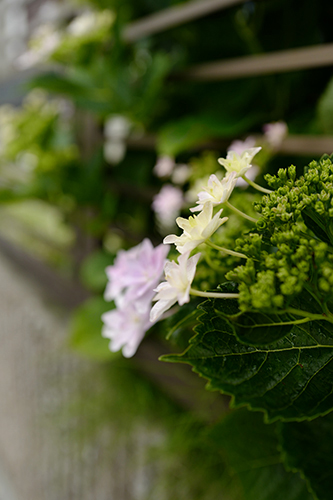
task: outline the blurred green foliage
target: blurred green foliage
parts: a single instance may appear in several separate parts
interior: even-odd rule
[[[223,490],[236,500],[306,500],[310,498],[300,477],[284,470],[275,426],[264,425],[260,416],[243,411],[233,412],[212,428],[174,407],[157,389],[138,379],[117,355],[109,353],[107,340],[101,337],[101,314],[112,308],[101,298],[106,281],[104,268],[111,263],[119,248],[129,248],[148,236],[155,243],[162,241],[151,208],[152,199],[164,182],[151,173],[158,153],[175,156],[178,162],[188,162],[192,168],[191,178],[183,184],[184,191],[193,188],[196,182],[217,170],[216,158],[226,152],[223,145],[201,153],[199,146],[215,139],[224,139],[226,147],[233,139],[260,132],[265,121],[285,120],[291,133],[332,133],[332,68],[321,68],[219,82],[199,82],[182,79],[180,73],[195,64],[333,42],[331,23],[333,7],[329,0],[289,0],[247,1],[129,44],[122,39],[122,32],[127,23],[182,2],[173,0],[92,0],[88,2],[80,0],[77,5],[95,7],[98,12],[93,29],[77,31],[70,24],[59,27],[60,41],[47,58],[53,69],[42,70],[28,84],[33,91],[20,108],[4,107],[0,112],[0,229],[20,217],[17,212],[8,210],[9,202],[31,213],[24,203],[37,199],[41,204],[37,208],[41,213],[50,206],[58,215],[48,222],[50,233],[44,232],[44,218],[35,215],[30,237],[22,240],[34,252],[81,281],[94,295],[74,313],[69,344],[80,353],[97,361],[113,361],[100,367],[103,376],[96,375],[100,390],[86,398],[93,412],[100,411],[95,425],[101,425],[108,414],[117,415],[126,433],[130,423],[122,416],[129,413],[135,421],[139,409],[144,417],[161,420],[167,431],[162,447],[156,447],[155,454],[161,460],[159,483],[153,485],[149,498],[158,498],[159,491],[168,488],[169,498],[203,500],[221,497]],[[224,273],[238,261],[236,257],[227,257],[222,267],[215,250],[209,249],[204,256],[206,261],[196,279],[208,288],[223,280]],[[173,343],[183,349],[191,336],[197,302],[193,301],[184,311],[167,320]],[[131,136],[113,137],[114,145],[125,150],[113,164],[105,155],[107,121],[120,115],[128,121]],[[257,160],[261,167],[272,172],[298,159],[274,157],[267,151]],[[247,225],[230,215],[230,224],[218,244],[228,247]],[[38,252],[40,235],[36,228],[45,233],[43,238],[67,251],[66,265],[51,249]],[[240,209],[250,214],[255,196],[250,188],[246,197],[241,190],[235,196]],[[289,467],[303,472],[306,468],[300,455],[296,453]],[[284,433],[297,443],[299,435],[287,426]],[[34,40],[32,47],[42,47],[41,40]],[[64,239],[63,224],[69,229]]]

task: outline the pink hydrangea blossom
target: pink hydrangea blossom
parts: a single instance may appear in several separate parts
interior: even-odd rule
[[[234,151],[237,155],[241,156],[246,150],[254,148],[256,144],[256,141],[254,137],[250,136],[243,141],[241,140],[234,140],[230,145],[227,150],[227,152],[232,151]]]
[[[149,310],[141,314],[135,307],[130,303],[123,309],[116,309],[103,314],[102,317],[104,324],[102,331],[103,337],[110,339],[109,347],[112,352],[116,352],[122,349],[122,352],[125,357],[131,357],[134,355],[146,332],[152,325],[149,319]]]
[[[106,273],[109,279],[105,292],[105,300],[114,300],[117,307],[120,307],[131,302],[135,302],[136,309],[143,311],[149,309],[151,300],[154,294],[153,290],[159,281],[162,274],[169,248],[162,244],[154,248],[149,239],[144,239],[143,242],[127,251],[121,250],[118,254],[113,265],[106,268]]]
[[[162,227],[167,229],[171,227],[175,224],[175,218],[179,215],[184,202],[182,190],[171,185],[172,184],[167,184],[162,187],[160,192],[155,196],[153,200],[152,207],[156,215],[158,221]]]
[[[169,247],[162,244],[154,248],[149,239],[144,239],[142,243],[127,251],[121,250],[118,254],[113,265],[106,268],[106,272],[109,280],[105,292],[105,300],[114,300],[117,308],[102,315],[103,324],[102,336],[110,339],[110,350],[115,352],[121,349],[125,357],[130,357],[134,355],[147,330],[152,326],[149,317],[154,290],[161,279]]]

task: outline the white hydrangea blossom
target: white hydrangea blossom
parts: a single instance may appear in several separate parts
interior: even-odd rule
[[[164,244],[174,243],[179,253],[184,254],[191,251],[206,240],[224,223],[229,219],[226,217],[220,218],[223,209],[217,212],[213,218],[213,205],[211,202],[207,202],[204,206],[202,211],[197,215],[191,216],[187,219],[179,217],[176,220],[177,225],[183,230],[183,234],[181,236],[171,235],[166,236],[163,241]]]
[[[271,123],[265,124],[263,127],[264,135],[267,141],[272,148],[276,148],[279,147],[283,140],[286,136],[288,132],[287,124],[283,121],[278,121]]]
[[[156,176],[160,178],[167,177],[171,175],[176,165],[174,158],[170,156],[166,155],[161,155],[163,156],[159,156],[155,165],[153,171]]]
[[[191,174],[192,170],[192,169],[189,165],[185,164],[179,164],[177,165],[176,165],[174,170],[172,173],[171,179],[173,183],[178,185],[182,185],[186,182],[187,182]]]
[[[218,161],[227,171],[229,173],[235,172],[237,178],[243,176],[252,166],[251,162],[252,162],[253,157],[263,148],[259,147],[254,147],[246,150],[241,154],[237,154],[235,151],[231,150],[228,151],[226,159],[224,158],[219,158]]]
[[[157,321],[164,312],[177,302],[180,306],[190,301],[190,288],[195,275],[196,266],[201,255],[200,252],[189,258],[190,251],[178,256],[178,263],[167,261],[164,269],[166,281],[160,283],[155,290],[157,294],[153,300],[157,301],[150,313],[150,320],[153,322]]]
[[[237,181],[237,175],[234,171],[229,174],[220,181],[214,173],[209,178],[207,186],[204,187],[203,190],[198,193],[198,206],[190,209],[193,212],[202,210],[207,203],[210,203],[214,206],[224,203],[228,200],[234,188]]]

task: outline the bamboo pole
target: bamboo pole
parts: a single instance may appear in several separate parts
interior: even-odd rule
[[[225,60],[202,64],[191,67],[178,74],[182,79],[191,80],[206,81],[223,80],[248,77],[269,74],[308,69],[318,67],[333,65],[333,43],[301,48],[293,49]]]
[[[133,42],[139,39],[168,29],[204,16],[225,8],[244,2],[246,0],[192,0],[192,1],[174,6],[148,16],[140,20],[132,22],[124,29],[123,38],[126,42]]]
[[[297,135],[288,135],[276,150],[277,154],[292,154],[304,156],[310,155],[319,156],[325,153],[330,154],[333,152],[333,136]],[[156,137],[152,135],[148,135],[139,138],[133,137],[128,138],[127,144],[130,149],[147,150],[154,150],[156,147]],[[230,144],[232,139],[221,138],[198,144],[190,148],[193,151],[198,150],[211,149],[221,151],[226,149]],[[265,141],[261,135],[250,134],[257,139],[257,143],[260,144],[260,141]]]

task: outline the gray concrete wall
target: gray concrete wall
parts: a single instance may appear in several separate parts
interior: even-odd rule
[[[0,253],[0,500],[145,500],[148,496],[150,482],[157,471],[146,465],[145,457],[150,444],[159,434],[158,429],[147,429],[141,421],[136,431],[117,439],[117,429],[109,425],[103,425],[94,433],[90,433],[91,417],[85,419],[85,404],[73,411],[73,404],[79,396],[81,382],[93,378],[96,366],[79,358],[65,348],[69,313],[64,309],[57,307],[45,298],[42,288],[32,281],[6,257]]]

